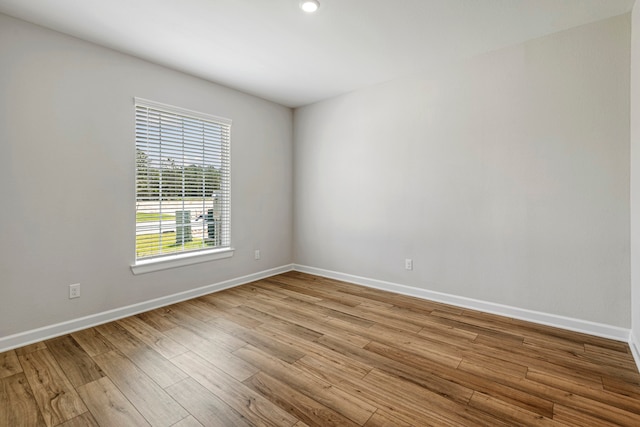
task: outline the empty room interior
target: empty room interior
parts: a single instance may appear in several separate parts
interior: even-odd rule
[[[52,426],[640,426],[640,6],[632,0],[187,0],[72,1],[0,0],[0,427]]]

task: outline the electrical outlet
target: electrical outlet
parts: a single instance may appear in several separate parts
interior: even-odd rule
[[[259,260],[261,256],[260,254],[260,250],[259,249],[254,251],[254,258],[255,260]]]
[[[80,296],[80,285],[79,283],[77,284],[73,284],[69,285],[69,299],[79,298]]]
[[[408,270],[413,270],[413,260],[411,259],[405,259],[405,269]]]

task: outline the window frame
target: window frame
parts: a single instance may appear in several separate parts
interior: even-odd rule
[[[223,223],[221,227],[225,245],[209,249],[203,248],[184,250],[173,253],[159,254],[138,258],[137,245],[134,245],[134,256],[135,262],[130,266],[133,274],[140,274],[226,258],[233,256],[234,250],[231,243],[231,119],[216,116],[141,98],[134,97],[134,150],[138,151],[138,138],[137,133],[138,119],[137,115],[139,107],[155,110],[162,114],[175,115],[193,120],[203,121],[226,127],[228,134],[228,138],[221,138],[220,154],[221,158],[221,196],[223,205],[221,214]],[[134,206],[138,205],[138,165],[136,161],[134,183]],[[184,192],[181,197],[184,204],[185,196]],[[137,242],[137,231],[133,234]],[[184,156],[185,146],[181,148]]]

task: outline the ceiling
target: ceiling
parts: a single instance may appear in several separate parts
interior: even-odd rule
[[[306,14],[299,9],[297,0],[0,0],[0,12],[145,59],[291,107],[297,107],[399,77],[425,71],[489,51],[569,28],[629,12],[635,0],[320,0],[321,6],[316,14]]]

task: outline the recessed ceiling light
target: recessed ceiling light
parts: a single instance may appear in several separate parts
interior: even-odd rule
[[[311,13],[315,12],[320,6],[319,1],[315,0],[304,0],[300,2],[300,7],[304,12]]]

